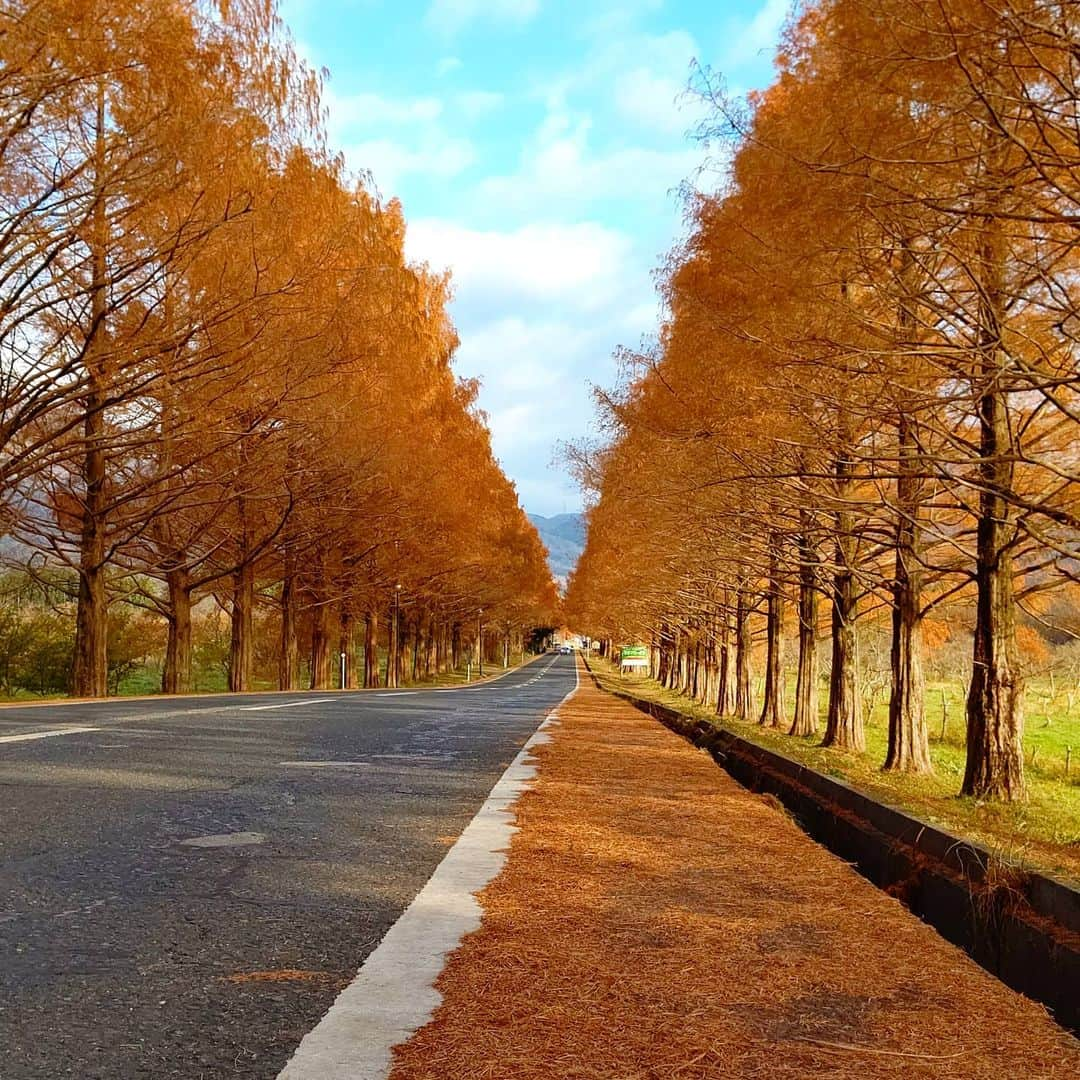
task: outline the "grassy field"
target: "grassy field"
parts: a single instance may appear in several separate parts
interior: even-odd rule
[[[867,751],[865,756],[819,746],[820,736],[801,738],[725,717],[721,722],[711,711],[698,707],[646,677],[620,677],[613,666],[603,661],[591,662],[603,685],[628,691],[710,721],[752,741],[840,779],[880,801],[905,808],[922,819],[980,843],[1004,861],[1040,867],[1076,883],[1080,882],[1080,721],[1074,689],[1050,685],[1049,680],[1033,680],[1026,689],[1025,761],[1028,792],[1025,801],[1007,805],[958,796],[964,769],[964,687],[958,684],[929,683],[927,701],[934,774],[925,778],[881,772],[887,745],[887,701],[876,701],[867,723]]]
[[[156,664],[147,664],[132,671],[120,681],[118,696],[150,696],[161,693],[161,666]],[[458,669],[415,682],[404,680],[401,686],[450,687],[466,684],[469,680],[475,681],[477,677],[475,669],[470,670],[463,666]],[[193,675],[193,692],[224,692],[228,689],[226,675],[220,666],[196,669]],[[37,702],[66,699],[63,695],[42,696],[26,691],[13,696],[0,696],[0,703]],[[277,679],[256,677],[252,681],[252,691],[277,690]],[[517,666],[516,658],[512,658],[510,669],[505,669],[498,663],[485,665],[485,678],[491,678]],[[307,688],[306,672],[301,681],[301,688]],[[385,656],[380,658],[380,672],[384,670]]]

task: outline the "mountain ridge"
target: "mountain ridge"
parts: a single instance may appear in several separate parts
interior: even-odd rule
[[[561,587],[565,587],[566,581],[584,549],[585,533],[584,515],[580,513],[564,513],[549,517],[528,512],[528,516],[548,551],[548,561],[553,575]]]

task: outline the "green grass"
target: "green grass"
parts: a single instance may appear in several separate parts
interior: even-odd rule
[[[137,669],[122,679],[119,688],[119,696],[145,696],[161,693],[161,667],[157,664],[148,664]],[[197,669],[193,674],[193,687],[196,692],[223,692],[227,690],[226,675],[219,665],[203,669]],[[466,684],[468,669],[463,665],[457,669],[442,673],[429,679],[403,680],[400,686],[450,687]],[[277,690],[277,684],[275,680],[254,677],[252,690]],[[501,675],[504,671],[500,663],[485,665],[485,678]],[[380,655],[380,678],[385,669],[385,653]],[[301,686],[307,688],[307,672],[301,671]],[[20,696],[19,700],[43,700],[32,695]],[[476,681],[477,675],[474,667],[471,672],[471,681]],[[517,666],[517,659],[512,656],[510,669]]]
[[[881,772],[887,746],[887,701],[877,701],[866,722],[867,750],[864,755],[819,746],[821,736],[799,737],[728,718],[722,719],[645,677],[620,677],[612,665],[593,660],[594,670],[604,686],[630,692],[710,722],[844,781],[877,800],[905,808],[923,820],[980,843],[1005,861],[1035,866],[1076,882],[1080,881],[1080,720],[1067,692],[1060,687],[1052,695],[1049,680],[1032,680],[1026,689],[1025,770],[1028,791],[1025,800],[1010,805],[958,796],[964,769],[964,687],[954,683],[929,683],[926,697],[934,774],[923,777]],[[1070,774],[1065,773],[1066,751],[1072,747]],[[945,697],[945,736],[942,740],[942,692]],[[790,713],[794,687],[788,695]]]
[[[119,686],[119,696],[143,696],[161,693],[161,667],[148,665],[137,669],[121,679]]]
[[[149,696],[161,694],[161,664],[151,663],[137,668],[120,680],[118,696]],[[401,687],[449,687],[465,685],[467,681],[477,681],[475,668],[471,672],[464,666],[448,671],[428,679],[402,680]],[[193,673],[193,692],[227,692],[227,676],[220,666],[196,669]],[[13,695],[0,695],[0,703],[28,703],[66,700],[67,695],[59,694],[41,695],[21,690]],[[257,676],[252,679],[252,691],[278,690],[277,680]],[[485,665],[485,678],[490,679],[518,666],[517,658],[512,656],[510,668],[504,670],[501,663]],[[307,686],[306,672],[302,672],[301,689]],[[380,678],[384,670],[385,658],[380,660]],[[533,659],[527,654],[526,660]]]

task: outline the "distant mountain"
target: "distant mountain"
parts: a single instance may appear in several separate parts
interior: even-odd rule
[[[568,576],[576,564],[584,548],[585,538],[585,526],[583,514],[575,513],[546,517],[536,514],[528,514],[529,518],[536,528],[542,541],[549,552],[549,564],[553,574],[560,584],[564,586]]]

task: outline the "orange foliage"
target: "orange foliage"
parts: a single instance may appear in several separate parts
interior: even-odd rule
[[[448,280],[406,260],[404,212],[397,201],[384,202],[325,150],[319,77],[299,60],[271,2],[41,0],[7,5],[0,14],[0,145],[0,272],[10,284],[0,316],[0,471],[12,530],[52,561],[68,564],[80,577],[75,682],[82,693],[104,693],[106,609],[121,595],[157,609],[170,627],[165,688],[190,687],[192,603],[214,596],[232,617],[230,680],[236,690],[250,685],[255,608],[270,608],[280,616],[281,684],[296,686],[305,652],[313,685],[327,685],[338,652],[354,653],[362,621],[373,646],[392,609],[401,615],[392,641],[419,672],[440,669],[459,657],[482,608],[492,650],[551,617],[556,595],[540,541],[491,452],[489,433],[474,404],[475,386],[458,381],[450,365],[458,339],[446,311]]]

